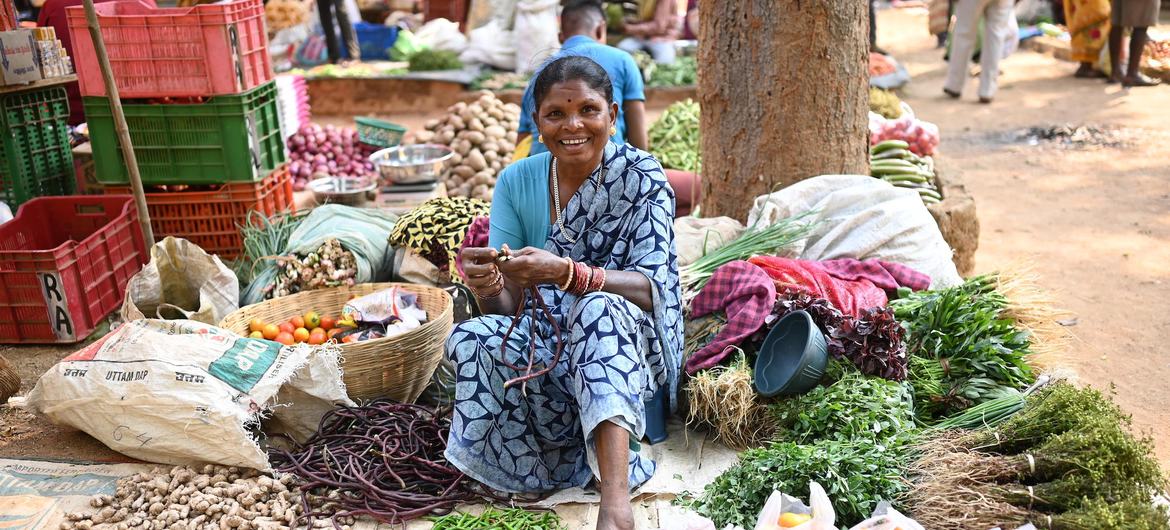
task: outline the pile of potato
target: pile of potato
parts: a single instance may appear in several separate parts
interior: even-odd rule
[[[265,10],[267,27],[270,32],[274,32],[301,25],[309,21],[309,4],[302,0],[269,0],[265,5]]]
[[[90,504],[95,511],[91,513],[69,513],[61,526],[62,530],[90,530],[101,528],[116,530],[151,530],[174,529],[204,530],[219,529],[251,530],[289,528],[303,515],[300,492],[293,486],[291,475],[275,479],[250,469],[207,465],[197,470],[191,467],[157,468],[150,473],[140,473],[117,481],[116,495],[92,497]],[[314,521],[314,528],[333,527],[328,520]]]
[[[444,178],[449,196],[459,196],[491,201],[498,174],[511,160],[516,146],[520,107],[514,104],[505,104],[489,91],[483,91],[478,99],[471,103],[460,102],[450,107],[447,116],[427,122],[424,130],[414,133],[413,143],[435,143],[450,146],[455,152],[448,171]]]

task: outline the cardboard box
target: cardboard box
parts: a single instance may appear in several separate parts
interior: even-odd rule
[[[14,30],[10,31],[0,32],[0,84],[5,85],[25,84],[41,80],[42,74],[37,58],[37,48],[31,30]]]

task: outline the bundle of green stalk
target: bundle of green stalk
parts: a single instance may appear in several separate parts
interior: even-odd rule
[[[237,225],[242,237],[242,256],[232,265],[241,285],[247,285],[253,280],[257,264],[262,263],[282,254],[291,235],[299,225],[305,215],[286,215],[280,214],[270,217],[254,210],[248,213],[247,222]]]
[[[942,530],[971,528],[1012,527],[1028,523],[1059,530],[1115,530],[1165,529],[1169,526],[1166,510],[1153,507],[1152,496],[1164,490],[1168,482],[1153,455],[1152,441],[1146,437],[1135,437],[1129,430],[1130,420],[1111,400],[1094,389],[1080,389],[1062,381],[1032,394],[1022,410],[998,427],[927,439],[919,445],[920,455],[911,470],[915,484],[905,499],[917,521],[929,528]]]
[[[698,103],[688,98],[670,105],[650,128],[648,134],[650,152],[654,155],[663,167],[695,173],[699,173],[701,169],[700,136],[700,108]]]
[[[924,203],[931,204],[940,202],[942,198],[935,181],[934,163],[932,157],[920,157],[909,150],[909,144],[901,140],[887,140],[870,147],[871,165],[871,175],[890,183],[897,187],[912,189],[918,192]]]
[[[896,317],[907,329],[907,342],[910,355],[909,378],[914,388],[916,412],[923,423],[932,423],[983,402],[1008,396],[1033,383],[1035,378],[1027,360],[1030,354],[1030,333],[1020,328],[1007,312],[1008,302],[996,289],[995,276],[978,276],[958,286],[939,290],[901,293],[903,297],[890,303]]]
[[[759,255],[776,254],[807,237],[815,225],[804,220],[816,212],[807,212],[800,215],[779,220],[770,225],[760,226],[759,222],[747,228],[738,239],[704,255],[687,266],[680,268],[680,279],[685,299],[691,299],[698,293],[718,268],[732,261],[743,260]]]
[[[565,526],[558,515],[553,512],[532,512],[518,508],[513,508],[501,510],[490,507],[479,515],[475,515],[464,512],[458,512],[430,519],[434,523],[433,530],[565,530]]]
[[[749,450],[742,454],[738,463],[707,486],[694,506],[700,513],[712,519],[720,529],[730,523],[750,528],[773,489],[798,497],[808,497],[810,480],[823,485],[831,500],[839,521],[853,523],[868,517],[881,500],[897,500],[904,493],[907,485],[902,470],[908,460],[910,445],[917,439],[908,392],[904,384],[862,374],[846,362],[834,361],[830,365],[830,384],[816,388],[805,395],[780,401],[768,407],[776,428],[775,440],[764,447]]]

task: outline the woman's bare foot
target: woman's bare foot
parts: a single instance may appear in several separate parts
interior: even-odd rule
[[[635,526],[633,516],[632,509],[629,502],[616,502],[611,504],[603,501],[599,511],[597,522],[596,530],[634,530]]]

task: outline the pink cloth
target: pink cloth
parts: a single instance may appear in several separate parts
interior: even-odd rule
[[[839,310],[852,317],[858,317],[865,309],[886,306],[888,302],[887,294],[868,279],[846,280],[838,279],[827,271],[820,262],[783,258],[772,256],[756,256],[748,261],[760,268],[775,282],[776,288],[801,290],[819,298],[823,298]]]
[[[714,340],[687,359],[685,365],[686,372],[692,375],[700,370],[716,366],[732,352],[733,348],[759,330],[772,310],[776,300],[776,285],[761,268],[746,261],[733,261],[718,268],[691,304],[692,316],[696,318],[721,310],[725,311],[728,323],[716,336]]]

